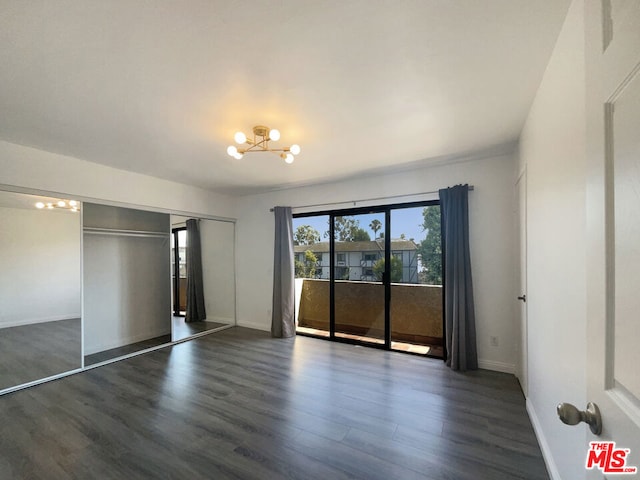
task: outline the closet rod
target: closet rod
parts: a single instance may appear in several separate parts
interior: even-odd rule
[[[148,231],[139,231],[133,230],[115,229],[101,228],[89,227],[85,227],[82,232],[86,234],[97,235],[124,236],[133,237],[167,238],[169,238],[169,233]]]
[[[334,202],[315,204],[303,205],[291,207],[292,209],[296,209],[316,207],[320,207],[353,203],[354,207],[358,203],[379,200],[385,200],[399,198],[418,196],[433,194],[439,193],[439,189],[434,191],[418,192],[419,193],[397,195],[391,196],[368,198],[364,199]],[[475,186],[471,185],[469,187],[469,191],[473,191]],[[270,211],[273,212],[275,208],[271,208]]]

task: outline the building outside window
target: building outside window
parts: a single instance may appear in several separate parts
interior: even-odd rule
[[[348,242],[336,242],[335,265],[335,278],[339,280],[362,281],[376,281],[375,267],[376,263],[384,259],[382,253],[384,246],[382,242],[376,241],[350,241]],[[309,245],[294,245],[295,257],[298,262],[299,267],[296,274],[297,278],[305,278],[304,272],[307,278],[330,279],[330,265],[329,242],[317,242]],[[391,239],[391,254],[402,262],[402,278],[399,283],[419,283],[418,274],[419,265],[417,251],[418,247],[412,240],[400,239]],[[315,268],[311,269],[305,256],[306,252],[310,252],[316,260]]]

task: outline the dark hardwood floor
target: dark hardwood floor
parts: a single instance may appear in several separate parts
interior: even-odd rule
[[[151,338],[138,342],[95,353],[90,355],[85,355],[85,366],[89,366],[94,364],[113,359],[150,348],[187,338],[193,335],[225,326],[226,324],[215,322],[204,321],[200,322],[185,322],[183,317],[178,317],[174,316],[172,320],[172,333],[170,334]]]
[[[80,318],[39,323],[0,329],[0,390],[54,375],[81,367],[81,323]]]
[[[308,338],[271,339],[267,333],[236,327],[49,383],[0,397],[0,478],[5,479],[293,479],[515,479],[548,479],[547,473],[524,406],[523,398],[514,376],[486,371],[461,374],[450,371],[438,360]]]
[[[138,342],[102,351],[85,356],[84,360],[85,366],[95,365],[94,364],[113,359],[143,350],[172,342],[172,335],[170,334],[160,336],[151,338]]]
[[[186,322],[184,317],[173,316],[172,322],[172,339],[175,341],[189,337],[195,334],[226,326],[228,324],[210,321],[192,322]]]

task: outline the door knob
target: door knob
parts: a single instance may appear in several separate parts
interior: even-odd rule
[[[568,425],[576,425],[583,421],[588,424],[592,433],[596,435],[600,435],[602,431],[602,421],[600,412],[598,407],[595,403],[589,402],[585,411],[581,411],[576,407],[569,403],[562,403],[557,406],[557,414],[562,422]]]
[[[516,297],[519,299],[517,300],[523,300],[521,301],[526,302],[526,294],[524,294],[521,296]]]

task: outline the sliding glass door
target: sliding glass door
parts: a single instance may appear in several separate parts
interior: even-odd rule
[[[172,274],[173,312],[174,316],[185,316],[186,312],[187,288],[186,240],[187,234],[186,227],[172,229],[171,242],[171,264]]]
[[[362,208],[294,216],[294,241],[296,281],[296,316],[298,333],[329,338],[334,340],[439,357],[443,357],[442,275],[441,270],[440,217],[438,201],[409,204]]]
[[[390,277],[391,287],[390,321],[391,349],[439,357],[443,357],[443,322],[442,257],[440,215],[440,206],[435,203],[413,207],[391,209],[391,266]]]
[[[385,300],[386,276],[385,261],[386,257],[385,238],[385,212],[372,212],[350,215],[333,215],[333,276],[332,280],[334,312],[334,336],[371,344],[385,345],[386,319]]]

